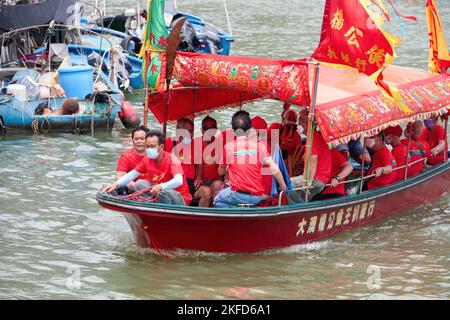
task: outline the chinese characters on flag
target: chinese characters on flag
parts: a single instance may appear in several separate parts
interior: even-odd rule
[[[371,1],[359,0],[326,0],[320,43],[311,57],[319,61],[329,63],[338,66],[346,66],[355,68],[360,72],[369,76],[373,79],[384,94],[395,100],[400,107],[406,111],[408,111],[402,100],[397,88],[390,86],[383,81],[382,72],[386,66],[390,64],[396,56],[394,47],[400,43],[399,39],[379,28],[380,21],[380,17],[370,10]]]

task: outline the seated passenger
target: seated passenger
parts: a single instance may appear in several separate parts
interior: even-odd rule
[[[446,133],[443,127],[438,124],[438,118],[439,117],[435,116],[430,119],[427,119],[423,121],[426,128],[424,128],[422,134],[421,139],[429,144],[430,150],[430,155],[427,162],[430,165],[436,165],[444,162],[444,160],[448,157],[444,155],[448,153],[448,145],[446,141]]]
[[[364,165],[368,165],[372,162],[370,154],[371,150],[366,148],[367,149],[364,148],[360,140],[350,140],[348,143],[350,157],[357,162],[361,164],[362,164],[364,158]]]
[[[146,135],[149,130],[147,127],[141,125],[132,131],[131,136],[133,147],[121,155],[117,163],[116,176],[116,181],[137,167],[145,156],[146,152]],[[123,188],[118,188],[118,194],[125,195],[129,193],[134,192],[134,184],[137,180],[137,178],[130,182]]]
[[[267,137],[270,148],[273,148],[276,143],[278,143],[282,152],[284,160],[288,169],[290,176],[294,176],[300,174],[300,172],[295,172],[300,166],[303,149],[301,136],[297,129],[297,115],[295,111],[291,109],[288,109],[282,112],[282,123],[272,123],[267,130]],[[298,129],[302,131],[303,127]],[[272,140],[276,138],[276,142]]]
[[[194,134],[194,124],[192,120],[187,118],[182,118],[177,120],[175,137],[173,138],[168,137],[165,142],[165,151],[172,153],[180,160],[189,189],[192,196],[195,194],[195,189],[194,183],[195,175],[194,152],[193,136]]]
[[[375,175],[374,177],[368,179],[365,184],[363,190],[370,190],[374,189],[391,184],[397,180],[397,175],[396,171],[392,171],[395,166],[395,160],[389,150],[384,143],[384,136],[382,132],[365,140],[366,147],[371,148],[374,153],[372,160],[371,166],[367,172],[366,171],[366,176]]]
[[[215,146],[217,130],[217,121],[213,118],[207,115],[202,121],[202,136],[194,138],[194,145],[197,149],[200,143],[197,143],[197,139],[201,140],[202,151],[201,156],[201,161],[197,161],[195,157],[196,169],[196,177],[194,183],[196,190],[193,199],[197,202],[199,207],[210,207],[213,199],[221,189],[223,184],[222,178],[218,175],[218,165],[220,158],[220,153],[223,147],[220,143],[216,146]],[[216,155],[216,147],[221,148]],[[202,164],[196,164],[200,162]]]
[[[227,208],[236,207],[242,204],[253,206],[258,204],[263,198],[265,190],[264,191],[262,176],[262,165],[265,163],[269,165],[274,176],[283,191],[287,189],[281,173],[278,167],[268,153],[266,147],[254,138],[249,137],[251,126],[251,120],[247,112],[239,111],[233,115],[231,125],[236,135],[236,139],[229,142],[225,145],[219,165],[219,175],[225,175],[227,172],[230,186],[221,190],[214,199],[214,206],[221,208]]]
[[[409,154],[410,158],[409,162],[415,162],[420,159],[424,159],[425,160],[413,164],[408,168],[407,175],[409,177],[422,173],[425,167],[425,163],[430,155],[430,149],[428,143],[425,141],[421,140],[421,134],[423,130],[423,125],[421,121],[417,121],[413,123],[408,123],[404,134],[406,138],[400,141],[405,146],[407,150],[409,146]],[[412,139],[407,139],[410,137]]]
[[[308,154],[305,150],[304,168],[305,166],[304,174],[291,178],[292,185],[296,188],[304,187],[308,186],[308,199],[312,199],[316,195],[322,192],[331,177],[331,152],[324,140],[320,132],[314,130],[312,145],[310,162],[308,166],[306,158]],[[286,195],[290,204],[300,202],[304,202],[306,199],[306,190],[299,190],[295,191],[291,191]],[[304,111],[300,113],[298,125],[306,129],[308,121],[308,111]],[[308,176],[306,173],[306,168],[308,168]],[[306,181],[307,176],[310,178]]]
[[[175,205],[189,205],[192,199],[187,184],[186,180],[183,174],[183,170],[179,161],[173,154],[164,151],[164,135],[159,130],[151,130],[146,135],[146,155],[141,162],[135,169],[128,173],[112,184],[103,188],[101,192],[114,192],[118,187],[123,187],[133,180],[145,174],[145,179],[138,180],[134,185],[135,191],[142,191],[151,187],[149,194],[146,193],[142,196],[147,196],[152,195],[157,197],[157,202]]]
[[[394,158],[396,162],[397,167],[403,167],[397,171],[397,181],[403,180],[405,176],[406,164],[411,162],[411,158],[409,155],[407,146],[400,142],[400,138],[404,130],[398,125],[394,127],[389,127],[383,130],[385,138],[385,143],[391,145],[392,147],[391,153]],[[410,170],[408,170],[408,176],[410,176]]]
[[[352,173],[353,169],[352,165],[348,162],[345,153],[344,155],[345,149],[341,148],[336,148],[331,151],[332,160],[331,173],[331,178],[329,182],[330,186],[326,187],[322,192],[314,197],[313,200],[323,200],[338,197],[345,196],[345,185],[341,182],[344,182],[346,177]]]

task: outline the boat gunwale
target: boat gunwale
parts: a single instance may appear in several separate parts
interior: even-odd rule
[[[175,216],[180,216],[220,218],[263,218],[285,216],[293,214],[306,213],[313,213],[317,211],[338,208],[362,202],[375,200],[384,196],[413,187],[434,177],[443,172],[450,170],[450,160],[446,161],[448,162],[429,168],[426,172],[410,178],[405,181],[398,182],[385,187],[365,192],[361,194],[354,195],[319,201],[315,201],[306,203],[298,203],[290,205],[263,207],[239,208],[207,208],[184,206],[178,206],[163,204],[148,203],[131,200],[118,199],[101,193],[97,193],[96,199],[99,204],[135,211],[131,214],[143,215],[168,214]],[[341,201],[344,199],[349,201]]]

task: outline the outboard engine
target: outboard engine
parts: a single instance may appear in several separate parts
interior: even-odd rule
[[[201,44],[197,37],[196,32],[194,28],[190,22],[186,19],[181,29],[180,34],[180,43],[177,50],[187,52],[195,52],[200,48]],[[173,18],[171,25],[171,29],[175,26],[178,21],[184,17],[182,14],[177,13]]]
[[[211,54],[217,54],[221,49],[221,42],[219,36],[218,31],[211,27],[207,25],[205,27],[205,34],[206,38],[205,40]]]

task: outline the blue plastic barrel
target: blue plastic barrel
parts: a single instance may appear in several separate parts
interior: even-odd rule
[[[91,66],[74,66],[68,67],[60,68],[58,72],[59,84],[64,89],[67,98],[72,98],[85,99],[86,96],[93,93],[93,70]]]

